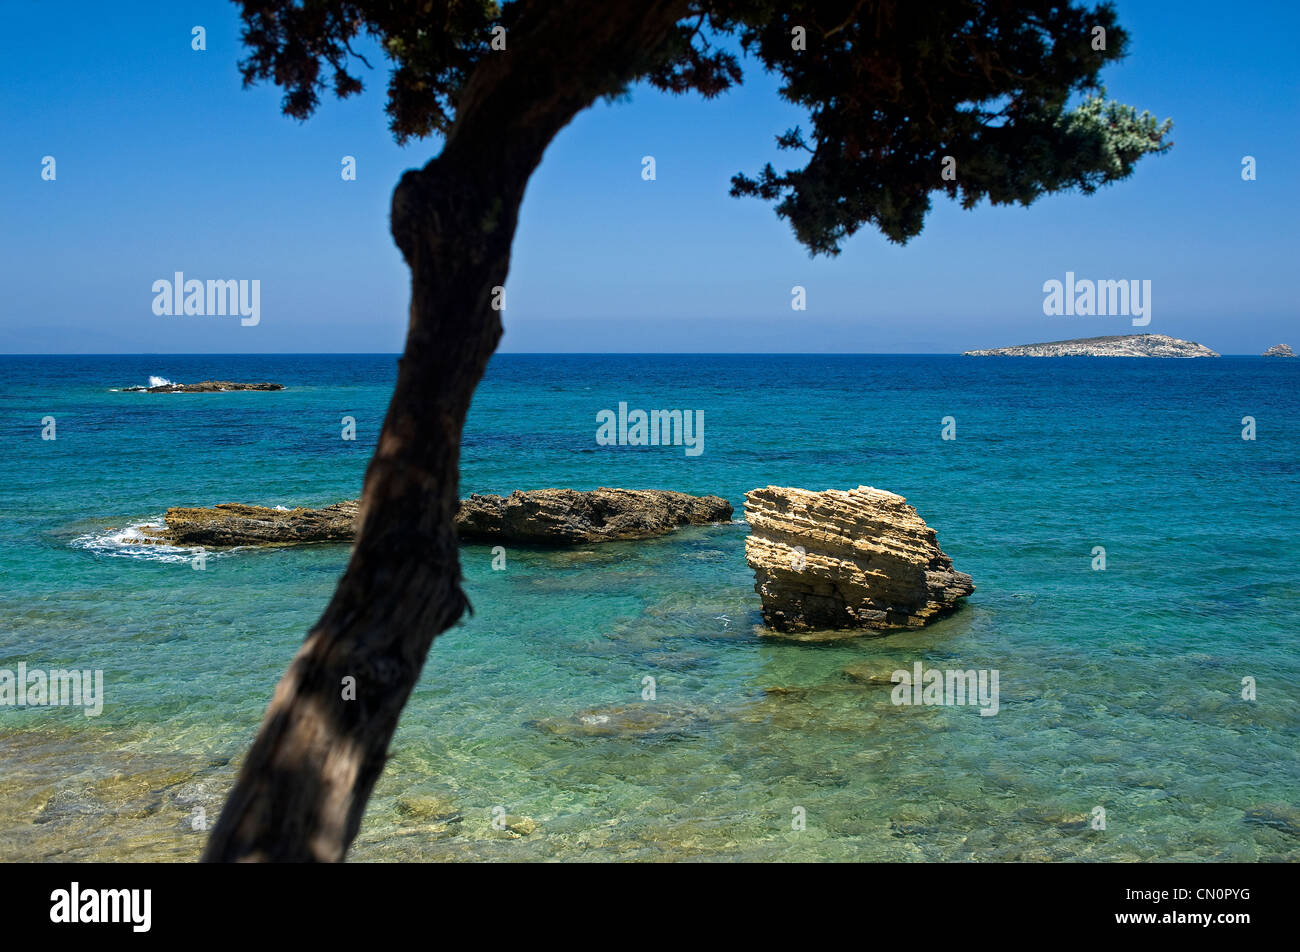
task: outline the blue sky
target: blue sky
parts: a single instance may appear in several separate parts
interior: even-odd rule
[[[558,136],[532,181],[523,207],[509,281],[503,350],[521,352],[941,352],[1073,337],[1137,332],[1126,317],[1046,317],[1042,282],[1066,275],[1152,281],[1151,332],[1194,339],[1226,354],[1257,353],[1280,340],[1299,347],[1296,155],[1300,155],[1299,3],[1275,2],[1232,8],[1219,3],[1119,0],[1119,15],[1133,37],[1130,57],[1103,76],[1111,96],[1175,121],[1173,151],[1144,160],[1133,178],[1094,196],[1050,196],[1029,209],[982,207],[968,213],[938,198],[923,235],[902,248],[864,230],[834,259],[811,259],[768,205],[727,196],[730,175],[784,161],[772,138],[802,119],[751,61],[744,86],[713,102],[637,89],[628,102],[597,105]],[[386,73],[378,60],[363,97],[326,103],[307,124],[282,117],[275,87],[242,88],[236,65],[242,54],[236,6],[224,0],[61,4],[14,0],[6,4],[0,63],[0,263],[0,353],[399,352],[406,323],[408,275],[387,231],[388,197],[402,170],[427,162],[437,142],[395,146],[382,111]],[[195,278],[247,278],[261,281],[261,323],[243,327],[237,318],[155,316],[151,284],[178,271]],[[342,156],[357,157],[357,181],[340,179]],[[1242,156],[1257,157],[1258,180],[1241,180]],[[791,311],[793,285],[807,288],[807,311]],[[40,162],[48,154],[56,159],[57,179],[43,181]],[[194,25],[207,28],[207,50],[190,49]],[[643,155],[656,158],[657,180],[641,179]]]

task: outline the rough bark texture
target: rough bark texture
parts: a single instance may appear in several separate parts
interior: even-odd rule
[[[493,288],[505,285],[514,231],[526,184],[550,140],[580,111],[629,80],[686,9],[686,3],[627,0],[608,5],[564,0],[535,7],[511,34],[509,51],[487,56],[470,77],[457,106],[457,119],[438,158],[404,175],[392,198],[391,231],[412,273],[410,321],[396,388],[363,486],[356,539],[349,564],[327,608],[280,681],[205,852],[207,861],[341,861],[359,828],[366,804],[383,768],[389,744],[434,637],[454,624],[465,610],[453,521],[458,503],[458,463],[462,429],[472,394],[501,335],[500,315],[492,308]],[[355,678],[356,700],[344,700],[346,678]]]

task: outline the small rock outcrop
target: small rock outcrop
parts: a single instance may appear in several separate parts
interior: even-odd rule
[[[1158,357],[1165,358],[1220,357],[1218,353],[1200,344],[1160,334],[1137,334],[1094,337],[963,352],[965,356],[1013,356],[1046,357],[1078,356],[1089,357]]]
[[[497,495],[474,495],[462,500],[456,523],[460,538],[551,544],[639,539],[661,535],[681,526],[729,521],[734,508],[719,496],[695,496],[673,491],[600,488],[586,493],[569,489],[547,489],[528,492],[516,491],[505,497]]]
[[[587,492],[565,489],[547,489],[514,493],[508,496],[474,495],[462,501],[456,520],[457,532],[463,539],[546,544],[587,543],[658,536],[684,525],[702,524],[730,520],[734,508],[720,497],[654,490],[599,489]],[[349,541],[353,540],[359,501],[351,500],[317,509],[307,508],[281,509],[233,503],[197,508],[168,508],[163,527],[142,526],[142,543],[221,547]]]
[[[902,496],[865,486],[850,490],[813,491],[771,486],[746,493],[745,516],[752,530],[746,542],[746,560],[755,573],[765,623],[779,633],[824,629],[875,629],[918,628],[956,608],[956,601],[975,590],[970,576],[954,570],[952,560],[939,549],[936,535]]]
[[[165,528],[142,527],[143,541],[185,546],[226,547],[252,545],[288,545],[312,542],[351,541],[359,503],[355,499],[316,509],[303,507],[283,509],[232,503],[196,508],[170,507],[165,514]]]
[[[213,381],[209,380],[193,384],[183,384],[169,382],[154,386],[134,386],[122,388],[124,392],[173,393],[245,391],[276,391],[284,389],[283,385],[269,382],[245,383],[226,381]]]
[[[1288,344],[1277,344],[1270,347],[1264,352],[1262,356],[1269,357],[1284,357],[1293,358],[1297,356]]]

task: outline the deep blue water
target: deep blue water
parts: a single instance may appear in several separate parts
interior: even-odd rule
[[[564,551],[510,549],[505,571],[493,571],[488,546],[461,552],[474,616],[436,642],[353,854],[357,859],[558,858],[1294,860],[1300,840],[1299,515],[1300,361],[1230,358],[1194,360],[969,358],[933,356],[501,356],[495,358],[470,414],[463,453],[462,493],[550,487],[666,488],[727,496],[739,521],[651,540]],[[355,497],[396,375],[394,356],[0,357],[0,665],[104,670],[104,712],[0,706],[0,858],[193,858],[202,844],[194,817],[214,816],[277,678],[326,601],[348,555],[345,545],[225,552],[194,571],[187,556],[116,543],[124,528],[159,518],[169,505],[318,505]],[[907,496],[978,589],[959,613],[922,631],[816,647],[764,638],[740,521],[745,490],[771,484],[817,489],[871,485]],[[1000,713],[983,718],[971,707],[896,707],[885,689],[853,683],[842,669],[863,662],[910,668],[914,664],[1000,671]],[[627,406],[704,411],[704,450],[596,445],[596,413]],[[158,395],[114,391],[149,378],[276,380],[284,392]],[[494,807],[539,824],[523,838],[491,828]],[[610,731],[571,730],[580,711]],[[356,418],[357,440],[340,439],[342,416]],[[656,700],[642,701],[643,677],[656,678]],[[1092,570],[1094,546],[1106,548],[1106,570]],[[940,439],[946,416],[956,418],[956,440]],[[1256,679],[1257,700],[1241,698],[1244,677]],[[1256,440],[1242,439],[1244,416],[1256,419]],[[41,439],[44,417],[54,417],[57,439]],[[791,829],[795,808],[806,811],[807,829]],[[1107,828],[1088,825],[1100,805]]]

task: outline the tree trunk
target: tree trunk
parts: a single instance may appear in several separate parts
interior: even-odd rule
[[[492,290],[505,284],[517,216],[527,182],[551,139],[576,113],[636,76],[686,8],[684,0],[625,0],[608,5],[582,0],[559,0],[526,12],[508,40],[509,51],[484,54],[457,104],[457,118],[440,155],[421,170],[406,172],[393,195],[391,229],[412,273],[410,323],[397,383],[364,483],[356,538],[349,563],[329,604],[276,688],[260,730],[206,847],[204,861],[341,861],[356,834],[400,716],[434,638],[458,620],[469,604],[462,590],[454,522],[459,496],[458,460],[463,425],[472,395],[502,332]],[[355,678],[355,699],[345,699],[347,678]]]

